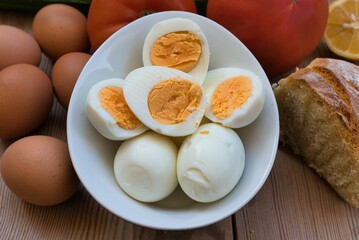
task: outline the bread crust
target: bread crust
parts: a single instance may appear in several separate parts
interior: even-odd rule
[[[306,163],[328,182],[338,194],[350,204],[359,208],[359,136],[358,132],[359,120],[359,67],[351,63],[341,60],[325,58],[319,58],[312,61],[307,67],[298,70],[287,77],[282,79],[273,87],[278,105],[281,127],[281,141],[291,147],[295,153],[303,157]]]
[[[356,65],[343,60],[332,59],[328,58],[317,58],[310,63],[308,67],[312,69],[322,75],[327,82],[327,84],[331,86],[336,93],[339,98],[341,104],[338,107],[334,106],[337,99],[332,99],[335,101],[326,101],[334,104],[332,106],[342,118],[343,121],[348,128],[348,130],[351,134],[351,135],[357,146],[359,143],[359,67]]]

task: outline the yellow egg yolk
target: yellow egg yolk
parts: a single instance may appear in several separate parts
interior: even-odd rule
[[[251,79],[245,76],[236,76],[225,81],[218,85],[215,90],[211,98],[211,104],[210,102],[212,112],[218,119],[222,120],[230,116],[235,110],[240,108],[246,103],[248,99],[252,94],[252,83]]]
[[[154,120],[160,123],[165,124],[174,124],[182,122],[189,116],[198,109],[202,96],[202,89],[198,84],[185,79],[181,79],[173,78],[161,82],[154,86],[150,92],[148,96],[148,105],[150,113]]]
[[[177,69],[186,72],[190,72],[196,65],[199,60],[202,51],[201,42],[198,36],[192,32],[186,31],[180,31],[176,32],[172,32],[162,36],[155,41],[151,48],[150,53],[150,58],[153,65],[159,66],[163,66]]]
[[[129,108],[125,100],[122,88],[111,86],[100,89],[99,95],[100,101],[102,107],[114,118],[119,126],[124,129],[128,130],[132,130],[138,127],[142,124]]]

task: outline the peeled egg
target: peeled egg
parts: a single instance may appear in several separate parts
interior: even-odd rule
[[[201,85],[194,81],[193,76],[178,70],[165,67],[155,66],[149,66],[136,69],[129,73],[125,79],[125,83],[123,87],[124,91],[124,95],[129,107],[142,123],[151,129],[161,134],[169,136],[184,136],[193,133],[199,126],[204,114],[205,108],[205,96]]]
[[[179,150],[177,161],[177,177],[182,190],[192,199],[199,202],[212,202],[220,199],[227,195],[236,185],[243,173],[245,162],[245,152],[244,147],[240,138],[234,130],[215,123],[207,123],[199,127],[195,133],[185,139]]]
[[[207,99],[205,116],[209,119],[214,122],[220,123],[224,126],[235,128],[239,128],[247,125],[253,122],[259,115],[263,108],[265,97],[261,79],[251,71],[239,68],[220,68],[209,71],[203,84],[203,86]]]
[[[105,137],[112,140],[124,140],[138,135],[146,131],[147,127],[142,124],[129,108],[125,100],[123,93],[123,88],[124,80],[117,78],[111,78],[99,82],[92,86],[88,93],[86,101],[86,106],[85,110],[88,118],[94,127]]]
[[[176,161],[178,150],[177,146],[167,137],[151,131],[150,131],[134,138],[124,141],[120,146],[115,156],[114,165],[114,170],[116,179],[123,191],[135,199],[145,202],[154,202],[163,199],[171,194],[178,185],[176,173]]]
[[[152,65],[170,67],[186,72],[194,76],[194,79],[200,83],[202,83],[206,75],[208,68],[210,55],[208,42],[204,33],[198,25],[193,20],[182,18],[172,18],[158,23],[153,26],[145,38],[143,49],[143,60],[144,66],[148,66]]]

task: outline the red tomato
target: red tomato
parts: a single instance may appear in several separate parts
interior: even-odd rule
[[[88,33],[93,50],[95,50],[110,36],[119,29],[131,22],[149,13],[171,10],[178,10],[196,13],[197,12],[195,2],[191,0],[122,0],[92,0],[89,10],[88,17]]]
[[[272,77],[290,70],[303,61],[306,57],[310,55],[319,44],[323,36],[326,25],[328,14],[328,0],[221,0],[208,0],[207,11],[207,16],[228,29],[242,41],[259,61],[269,77]]]

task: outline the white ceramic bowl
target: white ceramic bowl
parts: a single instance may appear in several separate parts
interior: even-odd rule
[[[273,166],[278,145],[279,125],[277,105],[269,82],[261,66],[245,46],[226,29],[214,22],[204,17],[192,13],[171,11],[152,14],[141,18],[131,23],[115,33],[95,52],[84,68],[73,91],[68,111],[67,126],[68,144],[73,165],[83,185],[96,201],[111,212],[121,218],[133,223],[150,228],[172,230],[197,228],[214,223],[227,217],[239,210],[251,200],[260,189],[266,180]],[[146,34],[155,23],[173,17],[182,17],[191,19],[199,25],[207,36],[209,42],[211,55],[209,68],[226,67],[241,67],[257,73],[263,81],[265,89],[265,104],[262,112],[255,122],[246,127],[238,130],[246,151],[246,162],[244,172],[236,187],[227,196],[220,200],[212,203],[198,203],[191,200],[178,188],[171,196],[157,203],[144,203],[134,200],[123,192],[116,181],[113,169],[114,157],[120,142],[108,140],[101,136],[89,122],[85,113],[85,100],[88,92],[92,85],[104,79],[117,77],[124,78],[132,70],[142,65],[142,47]]]

